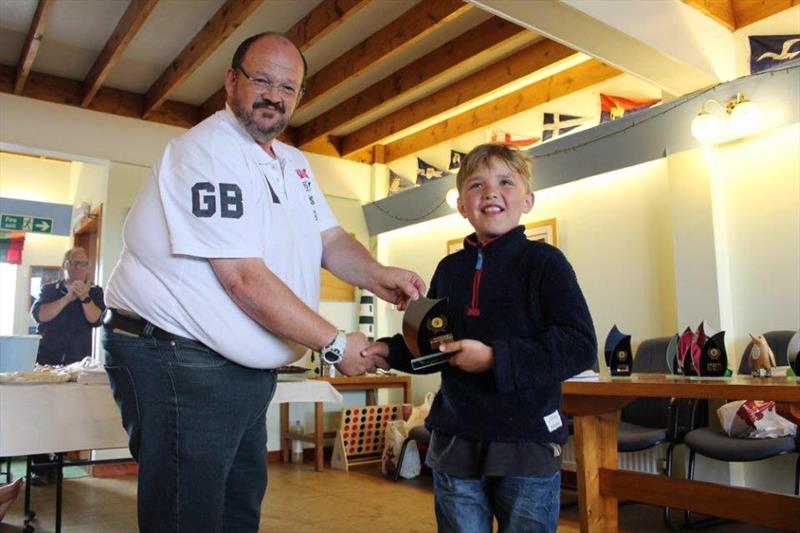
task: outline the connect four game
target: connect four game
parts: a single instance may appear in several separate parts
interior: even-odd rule
[[[380,461],[385,442],[384,437],[387,421],[404,419],[403,404],[391,405],[352,406],[344,409],[339,429],[337,433],[331,463],[333,468],[347,470],[354,465]]]

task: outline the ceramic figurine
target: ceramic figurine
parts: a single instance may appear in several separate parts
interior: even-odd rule
[[[761,377],[765,377],[770,376],[772,372],[772,368],[776,367],[776,363],[774,355],[771,349],[763,335],[756,335],[750,334],[753,344],[749,354],[750,360],[751,371],[754,376]]]

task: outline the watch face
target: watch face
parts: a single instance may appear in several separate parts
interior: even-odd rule
[[[322,357],[325,362],[329,364],[333,364],[337,363],[342,360],[342,355],[340,351],[335,349],[331,349],[322,353]]]

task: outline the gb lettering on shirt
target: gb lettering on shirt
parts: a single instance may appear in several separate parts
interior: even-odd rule
[[[192,214],[199,218],[208,218],[218,214],[222,218],[241,218],[243,214],[243,201],[241,188],[237,184],[231,183],[220,183],[216,184],[205,181],[195,183],[191,188]]]
[[[315,221],[319,221],[319,217],[316,208],[316,201],[314,195],[310,177],[306,168],[301,169],[296,169],[296,172],[301,181],[303,187],[307,195],[308,201],[310,206],[311,206]]]

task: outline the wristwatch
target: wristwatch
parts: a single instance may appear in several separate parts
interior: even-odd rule
[[[320,353],[322,360],[327,364],[332,365],[340,362],[343,358],[347,342],[347,338],[344,331],[338,331],[334,339],[327,345],[320,349]]]
[[[89,296],[86,297],[80,300],[80,303],[84,304],[89,303],[92,301],[91,297]]]

